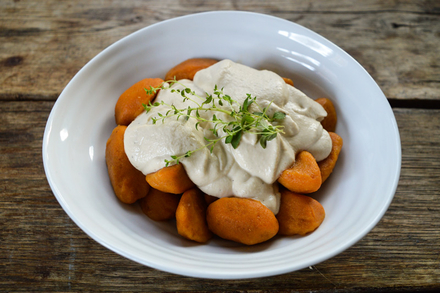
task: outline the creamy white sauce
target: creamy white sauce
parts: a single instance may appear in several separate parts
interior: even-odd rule
[[[190,178],[204,193],[221,198],[232,196],[256,199],[260,201],[276,214],[279,209],[280,195],[275,182],[282,172],[294,163],[296,153],[303,150],[309,151],[319,161],[327,157],[331,150],[332,144],[329,134],[322,128],[320,121],[328,114],[320,105],[295,88],[286,84],[282,78],[273,72],[264,70],[260,71],[228,60],[223,60],[197,73],[193,81],[181,80],[184,85],[192,89],[201,97],[212,94],[215,85],[241,105],[249,93],[257,98],[256,102],[264,108],[271,103],[268,114],[281,111],[287,115],[280,123],[284,128],[284,134],[278,134],[274,140],[268,142],[265,150],[260,146],[257,136],[252,134],[245,134],[236,150],[229,144],[224,144],[224,139],[216,144],[211,155],[209,148],[203,148],[180,161]],[[165,166],[164,159],[169,160],[172,155],[181,155],[190,150],[195,150],[207,144],[204,137],[215,138],[209,129],[214,128],[212,123],[200,124],[197,131],[195,125],[197,120],[193,118],[187,119],[166,118],[165,123],[159,122],[153,125],[151,117],[158,118],[158,113],[164,114],[170,109],[165,106],[157,106],[149,112],[139,115],[128,127],[125,133],[124,145],[127,156],[134,167],[147,174],[157,171]],[[179,109],[197,105],[189,100],[184,102],[179,93],[173,93],[169,90],[161,90],[155,100],[175,105]],[[199,114],[206,119],[211,119],[213,114],[224,120],[230,120],[230,116],[204,111]],[[180,85],[175,84],[172,88],[184,88]],[[220,130],[218,135],[224,134]]]

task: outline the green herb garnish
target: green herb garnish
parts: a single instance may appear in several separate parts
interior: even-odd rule
[[[242,105],[228,95],[223,93],[223,88],[219,89],[216,84],[212,95],[207,93],[205,97],[201,97],[192,90],[175,80],[170,80],[158,87],[151,87],[144,90],[150,95],[155,93],[159,90],[170,90],[181,95],[184,102],[190,100],[196,104],[196,107],[189,106],[183,109],[177,109],[174,105],[163,102],[156,102],[142,105],[148,113],[152,108],[163,105],[170,109],[164,114],[158,113],[158,117],[152,117],[153,124],[171,117],[188,119],[191,117],[197,120],[195,126],[198,130],[199,123],[210,122],[215,126],[210,130],[216,138],[212,139],[204,137],[208,143],[204,146],[196,150],[188,151],[184,154],[179,156],[175,155],[171,156],[171,160],[165,160],[166,166],[173,164],[178,164],[181,159],[190,156],[195,152],[207,147],[212,152],[215,145],[220,140],[225,139],[225,144],[231,144],[234,149],[238,147],[244,133],[249,133],[258,135],[261,147],[266,148],[267,142],[272,140],[276,137],[278,133],[283,133],[283,125],[274,125],[270,124],[284,119],[286,114],[282,112],[275,112],[271,117],[266,113],[272,102],[268,106],[263,108],[256,102],[256,98],[248,94]],[[232,118],[230,121],[224,121],[213,114],[210,120],[204,118],[199,114],[203,111],[211,111],[225,114]],[[170,87],[175,84],[181,85],[184,89],[175,89]],[[255,106],[256,111],[251,111],[251,105]],[[219,136],[220,128],[225,135]]]

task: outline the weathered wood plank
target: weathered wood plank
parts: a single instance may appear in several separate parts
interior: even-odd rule
[[[0,291],[140,291],[145,292],[174,291],[209,292],[216,291],[279,290],[305,292],[387,291],[392,290],[412,292],[418,290],[437,292],[440,288],[440,171],[440,111],[437,106],[440,99],[439,74],[440,1],[421,1],[367,0],[353,5],[352,0],[330,1],[251,0],[235,1],[166,0],[162,1],[80,1],[15,1],[0,1],[0,247]],[[42,165],[41,146],[44,127],[54,101],[67,83],[82,66],[108,45],[142,27],[173,17],[210,10],[240,10],[260,12],[291,20],[312,29],[339,45],[361,63],[377,81],[389,99],[405,101],[396,105],[411,106],[406,101],[416,99],[427,100],[419,105],[428,109],[394,109],[402,139],[402,172],[395,198],[382,220],[364,239],[340,255],[308,269],[268,278],[232,281],[197,279],[178,276],[142,266],[113,253],[92,240],[73,223],[59,205],[48,186]],[[438,110],[429,110],[431,104]]]
[[[130,261],[108,250],[91,239],[72,222],[57,202],[47,183],[42,165],[41,148],[44,127],[53,101],[2,101],[0,105],[0,239],[0,291],[88,291],[92,290],[113,291],[118,290],[144,292],[175,291],[207,292],[211,291],[286,290],[326,292],[355,290],[359,291],[378,290],[414,290],[418,288],[440,290],[440,202],[436,199],[440,198],[440,110],[430,110],[394,109],[402,139],[402,172],[396,195],[388,211],[378,225],[362,240],[341,254],[311,268],[269,278],[229,281],[187,278],[155,270]]]
[[[286,0],[266,1],[129,1],[113,1],[111,5],[104,5],[100,2],[90,1],[60,1],[46,0],[37,4],[27,1],[3,1],[0,5],[0,100],[55,100],[69,80],[92,58],[110,44],[141,28],[166,19],[196,12],[215,10],[241,10],[265,13],[296,22],[317,32],[340,46],[361,63],[379,84],[389,99],[440,99],[440,61],[439,57],[440,17],[440,1],[391,1],[367,0],[355,5],[350,1],[290,1]]]

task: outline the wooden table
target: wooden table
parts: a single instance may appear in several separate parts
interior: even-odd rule
[[[416,1],[369,0],[356,2],[347,0],[311,1],[270,0],[217,1],[185,0],[137,1],[44,0],[38,1],[2,0],[0,4],[0,262],[0,291],[189,291],[193,292],[230,291],[256,291],[341,292],[388,291],[411,292],[417,290],[440,291],[440,1]],[[119,39],[141,28],[173,17],[210,10],[241,10],[259,12],[290,20],[313,30],[337,44],[358,60],[375,79],[389,100],[397,120],[402,140],[402,167],[400,180],[394,200],[382,220],[365,238],[338,256],[309,268],[279,276],[245,280],[219,280],[195,279],[171,274],[140,265],[114,253],[94,241],[75,225],[57,202],[46,180],[41,155],[43,131],[50,111],[61,91],[82,66],[102,50]]]

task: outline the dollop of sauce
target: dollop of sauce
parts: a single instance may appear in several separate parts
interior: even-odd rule
[[[230,96],[241,105],[249,93],[256,98],[256,102],[263,107],[269,106],[267,113],[271,116],[274,112],[282,112],[287,115],[277,123],[284,126],[284,134],[279,133],[274,140],[268,141],[265,150],[261,147],[256,134],[245,133],[236,149],[222,140],[217,142],[211,153],[209,149],[204,147],[207,143],[204,137],[212,139],[216,138],[210,130],[214,125],[209,122],[200,123],[196,129],[197,120],[193,117],[188,119],[171,117],[153,124],[152,117],[158,118],[159,113],[165,115],[170,108],[164,105],[153,107],[151,111],[139,115],[128,127],[125,133],[124,142],[125,151],[131,163],[145,175],[157,171],[165,166],[165,159],[169,160],[172,155],[182,155],[191,150],[201,149],[188,157],[180,160],[191,180],[205,193],[219,198],[232,196],[257,199],[277,215],[280,202],[280,195],[276,181],[282,172],[294,163],[296,154],[300,151],[305,150],[311,153],[317,161],[323,160],[329,155],[332,145],[329,134],[321,126],[320,122],[327,114],[323,107],[295,88],[286,84],[282,78],[273,72],[265,70],[257,70],[229,60],[223,60],[197,73],[193,80],[179,80],[181,84],[174,84],[171,88],[191,88],[199,97],[206,97],[206,94],[213,94],[214,87],[223,88],[223,93]],[[196,103],[190,100],[184,101],[179,93],[166,89],[159,92],[155,101],[162,101],[179,109],[184,109],[189,106],[197,107]],[[214,114],[219,118],[226,121],[231,119],[230,115],[215,113],[208,111],[200,111],[199,115],[209,121]],[[219,131],[220,138],[225,134]]]

